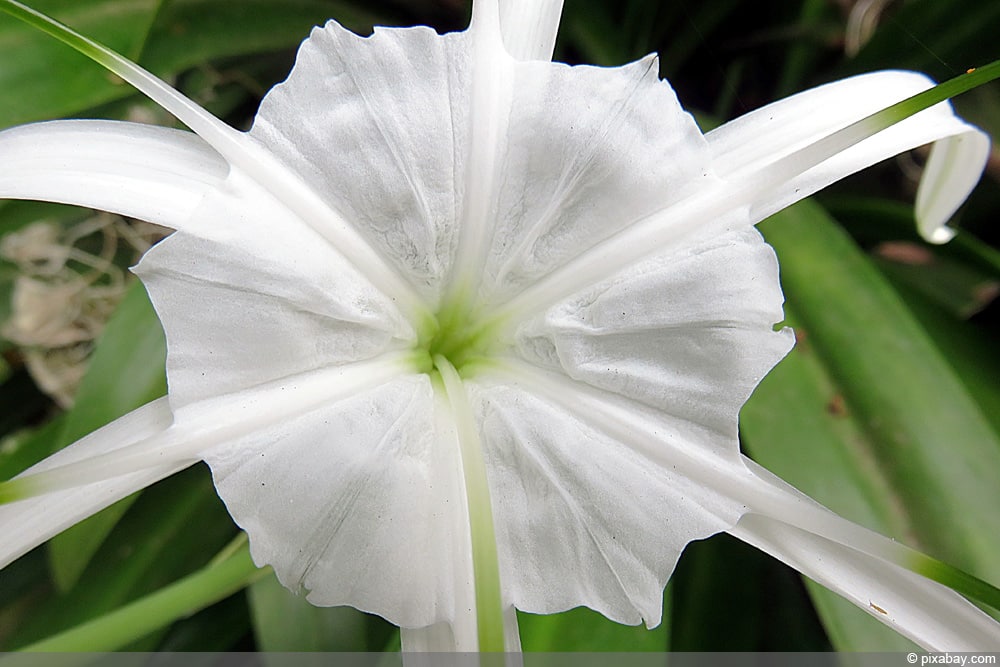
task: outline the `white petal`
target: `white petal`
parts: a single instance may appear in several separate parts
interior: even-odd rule
[[[742,517],[731,533],[794,567],[812,579],[843,596],[881,621],[931,651],[944,652],[976,652],[1000,650],[1000,633],[996,622],[952,590],[896,565],[866,554],[839,543],[764,515],[749,512]]]
[[[736,451],[737,413],[759,381],[789,350],[793,341],[789,331],[774,332],[773,325],[784,319],[776,256],[754,229],[724,235],[675,253],[661,255],[597,285],[521,327],[517,336],[521,353],[532,362],[558,369],[575,379],[624,396],[684,420],[695,422],[730,436],[727,447]]]
[[[159,442],[138,471],[67,489],[44,491],[29,498],[0,506],[0,533],[5,537],[0,543],[0,568],[56,534],[130,494],[190,465],[198,460],[187,454],[174,458],[163,456]],[[166,431],[173,420],[167,399],[159,399],[124,416],[58,452],[24,472],[20,477],[88,460],[152,438]]]
[[[554,374],[509,361],[506,368],[498,365],[468,381],[471,399],[482,415],[481,424],[506,601],[532,613],[551,613],[584,604],[619,622],[654,626],[660,622],[663,587],[685,545],[733,525],[746,508],[729,490],[755,481],[731,446],[731,438]]]
[[[936,142],[933,146],[918,188],[916,203],[916,214],[918,229],[925,239],[934,243],[948,242],[954,235],[954,231],[945,225],[956,209],[967,197],[978,181],[989,158],[990,146],[989,138],[980,131],[968,131]]]
[[[488,282],[499,283],[502,299],[644,215],[663,208],[707,183],[708,152],[697,126],[679,106],[669,85],[658,80],[655,58],[620,68],[569,67],[539,62],[508,63],[485,44],[475,52],[470,33],[437,36],[427,29],[385,29],[364,40],[331,23],[305,43],[291,77],[267,97],[251,133],[324,197],[325,204],[356,224],[356,229],[383,257],[390,258],[433,304],[450,269],[461,225],[463,238],[458,260],[471,267],[457,274],[481,273],[484,258]],[[469,51],[479,53],[475,72]],[[489,258],[477,257],[490,245]],[[498,219],[494,229],[483,222]]]
[[[756,171],[766,170],[773,161],[808,147],[829,134],[888,106],[931,87],[934,82],[914,72],[886,71],[854,77],[819,87],[768,105],[727,123],[706,135],[714,158],[713,164],[719,176],[737,181]],[[813,166],[814,160],[807,149],[801,156],[802,173],[759,193],[751,213],[756,222],[846,176],[899,153],[939,140],[959,140],[957,152],[946,150],[947,160],[937,158],[933,166],[925,172],[924,196],[918,210],[921,233],[932,239],[965,198],[977,181],[985,163],[989,142],[985,134],[955,116],[949,104],[943,103],[915,115]]]
[[[510,55],[518,60],[551,60],[557,34],[563,4],[563,0],[500,0],[500,22],[504,45]]]
[[[502,178],[497,181],[495,228],[485,267],[485,291],[495,290],[495,300],[506,300],[563,265],[641,219],[717,182],[710,174],[708,149],[692,118],[681,109],[670,85],[658,79],[658,61],[651,57],[620,68],[573,67],[541,62],[515,63],[507,130],[498,149]],[[614,268],[626,268],[631,261]]]
[[[654,626],[660,622],[663,587],[686,543],[722,530],[727,523],[706,508],[720,502],[682,476],[661,473],[648,461],[582,420],[540,400],[531,393],[504,386],[486,386],[478,395],[483,422],[483,439],[490,475],[504,595],[520,609],[535,613],[553,613],[583,604],[618,622]]]
[[[287,81],[271,90],[262,103],[251,134],[312,186],[327,205],[355,225],[358,232],[427,296],[434,297],[451,262],[462,190],[463,165],[467,131],[468,37],[464,33],[441,36],[426,28],[377,29],[371,38],[359,37],[331,21],[322,30],[317,28],[299,50],[296,65]]]
[[[214,189],[179,231],[150,250],[136,268],[163,323],[168,343],[168,374],[171,404],[175,409],[198,400],[243,389],[275,379],[327,366],[368,359],[383,351],[412,344],[415,335],[389,298],[379,292],[320,236],[235,168],[223,185]]]
[[[0,133],[0,197],[43,200],[91,207],[174,227],[187,219],[206,192],[224,179],[228,168],[226,162],[202,140],[189,132],[125,122],[75,120],[40,123],[13,128]]]
[[[468,525],[462,488],[460,463],[451,426],[435,416],[440,410],[427,375],[410,375],[346,393],[262,426],[205,453],[219,492],[236,521],[250,534],[251,550],[256,562],[271,564],[285,587],[308,590],[308,601],[321,606],[348,604],[381,615],[397,625],[418,629],[469,614],[468,610],[455,610],[472,583]]]

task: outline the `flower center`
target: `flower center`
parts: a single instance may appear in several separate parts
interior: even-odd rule
[[[485,315],[480,308],[470,305],[469,300],[456,299],[444,303],[423,329],[415,350],[419,359],[418,365],[420,372],[432,372],[434,365],[433,359],[440,354],[464,377],[468,376],[473,366],[491,360],[501,346],[502,322]]]

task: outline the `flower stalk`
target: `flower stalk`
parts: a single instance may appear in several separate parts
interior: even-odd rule
[[[474,579],[478,649],[483,652],[504,652],[504,625],[499,566],[488,480],[477,426],[459,373],[447,358],[439,354],[432,357],[452,413],[461,457],[469,521]]]

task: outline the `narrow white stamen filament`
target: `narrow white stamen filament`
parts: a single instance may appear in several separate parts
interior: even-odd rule
[[[337,400],[349,397],[413,369],[413,354],[408,352],[396,352],[368,361],[327,368],[273,381],[250,389],[193,403],[176,411],[174,424],[162,432],[107,453],[33,474],[16,477],[7,484],[31,493],[76,487],[163,465],[200,460],[202,453],[213,446],[309,412]]]
[[[460,448],[468,509],[475,588],[476,615],[479,651],[504,651],[504,623],[497,550],[489,488],[478,430],[461,378],[452,364],[440,354],[434,357],[435,367],[440,375],[454,419]]]

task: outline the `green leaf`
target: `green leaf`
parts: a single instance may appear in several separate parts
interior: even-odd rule
[[[0,59],[0,127],[70,115],[85,109],[133,94],[132,89],[87,59],[48,36],[4,14],[0,14],[0,52],[17,56]],[[155,0],[35,0],[33,8],[53,16],[126,56],[137,56],[143,45],[147,27],[159,3]]]
[[[166,393],[165,364],[166,347],[163,333],[144,289],[138,281],[134,281],[99,339],[80,387],[73,407],[66,416],[60,447],[71,443],[119,417]],[[132,496],[77,524],[50,541],[49,553],[54,578],[61,591],[71,588],[107,535],[134,500]]]
[[[790,321],[795,325],[799,345],[762,383],[742,414],[742,432],[746,446],[758,461],[838,513],[894,537],[990,581],[1000,581],[1000,565],[995,556],[1000,547],[1000,490],[995,482],[1000,465],[1000,439],[966,385],[879,271],[817,204],[808,201],[782,212],[760,226],[778,252]],[[815,598],[836,647],[842,650],[898,650],[900,646],[866,621],[848,618],[856,612],[821,591]]]
[[[85,652],[118,650],[160,628],[223,599],[238,591],[267,571],[257,569],[251,560],[248,548],[244,548],[221,563],[214,563],[158,591],[107,614],[24,648],[28,652]]]
[[[48,598],[36,607],[11,639],[11,647],[23,646],[112,611],[142,595],[146,595],[205,565],[234,535],[234,525],[216,495],[207,468],[198,466],[164,480],[143,492],[105,540],[71,590]],[[153,650],[156,642],[131,648],[135,650]]]
[[[365,33],[377,19],[349,4],[315,0],[174,0],[38,0],[30,5],[169,80],[187,69],[220,58],[295,48],[308,34],[310,29],[335,15],[346,26]],[[0,12],[0,53],[17,53],[19,57],[0,60],[0,128],[32,121],[78,115],[90,109],[136,95],[135,89],[51,37]]]
[[[983,413],[990,421],[995,431],[1000,433],[1000,384],[996,381],[1000,376],[1000,350],[997,346],[995,337],[991,332],[962,319],[927,299],[925,295],[915,292],[909,285],[895,283],[911,311],[944,354],[950,364],[960,376]]]

